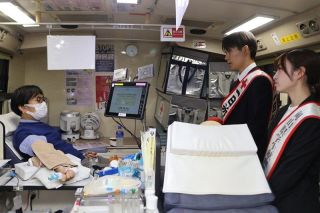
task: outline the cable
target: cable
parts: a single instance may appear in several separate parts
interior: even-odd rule
[[[121,126],[125,127],[124,126],[124,125],[120,117],[119,120],[121,124]]]
[[[36,196],[35,194],[32,194],[30,198],[30,211],[32,211],[32,203]]]
[[[146,117],[146,113],[145,111],[144,122],[144,131],[147,131],[147,124]]]
[[[135,139],[139,148],[140,150],[141,148],[141,142],[138,137],[135,137],[137,136],[130,131],[130,130],[125,127],[120,117],[119,120],[121,124],[121,125],[125,130],[129,132],[131,136]]]
[[[31,175],[32,176],[27,179],[24,179],[21,177],[16,173],[15,174],[18,180],[18,184],[19,183],[19,179],[21,179],[23,181],[27,181],[31,179],[39,172],[42,167],[38,167],[38,169]]]
[[[136,118],[134,121],[134,135],[136,135]]]
[[[112,117],[113,121],[117,123],[119,125],[125,130],[135,139],[137,144],[140,150],[141,148],[141,141],[127,128],[125,126],[122,122],[120,118],[119,117],[120,122],[114,119],[116,118]]]
[[[17,183],[16,187],[20,186],[19,185],[19,179],[16,172],[13,170],[10,172],[10,176],[13,178],[17,178]]]

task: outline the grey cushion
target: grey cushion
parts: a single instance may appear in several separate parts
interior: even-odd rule
[[[266,205],[266,206],[255,207],[251,208],[238,209],[234,209],[216,210],[198,210],[186,209],[176,208],[172,209],[167,213],[278,213],[278,211],[275,207],[270,205]]]
[[[274,199],[273,194],[269,193],[265,194],[249,195],[194,195],[174,193],[166,193],[164,196],[164,206],[167,211],[173,208],[193,209],[202,210],[211,210],[228,209],[249,208],[266,205],[270,204]]]

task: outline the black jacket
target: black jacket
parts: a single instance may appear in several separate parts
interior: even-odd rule
[[[273,95],[272,86],[271,82],[265,76],[260,76],[255,78],[241,98],[239,102],[224,123],[225,124],[247,124],[249,128],[255,142],[258,148],[258,155],[261,163],[267,146],[268,126],[271,111]]]
[[[269,181],[270,186],[276,198],[275,204],[281,213],[320,213],[319,194],[319,179],[320,157],[320,120],[315,118],[310,118],[306,120],[296,129],[286,147]],[[287,110],[288,109],[288,105],[279,110],[278,114],[275,117],[270,126],[270,136],[273,129],[279,122]],[[316,100],[312,95],[303,102]]]

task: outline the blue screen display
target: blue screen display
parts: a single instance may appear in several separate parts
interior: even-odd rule
[[[143,87],[121,86],[116,86],[114,89],[110,106],[110,108],[109,112],[114,113],[136,114],[139,114],[139,110],[141,101],[142,92],[144,88]]]

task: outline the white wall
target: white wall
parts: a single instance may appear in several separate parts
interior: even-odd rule
[[[74,110],[82,112],[95,111],[95,103],[89,106],[84,107],[74,106],[69,106],[65,104],[64,75],[65,77],[64,71],[47,71],[47,59],[46,48],[42,47],[23,50],[23,55],[18,55],[13,58],[14,63],[10,64],[9,84],[10,92],[20,86],[28,84],[34,84],[40,86],[49,100],[49,123],[55,126],[59,126],[59,115],[61,111],[66,109],[70,110]],[[121,41],[106,42],[111,43],[115,45],[115,69],[126,67],[129,69],[129,74],[133,77],[136,73],[138,67],[149,64],[154,64],[155,73],[155,77],[150,80],[151,85],[148,98],[146,111],[147,125],[155,126],[154,114],[156,99],[155,84],[156,86],[156,78],[159,66],[161,47],[161,43],[141,42],[134,43],[139,47],[139,52],[137,56],[131,57],[121,54],[121,52],[129,42]],[[114,135],[116,125],[111,118],[105,118],[102,113],[100,113],[101,123],[100,131],[103,136],[113,137]],[[126,126],[133,131],[134,127],[134,121],[123,119]],[[141,122],[137,122],[137,134],[142,127]],[[43,40],[38,36],[40,44],[38,46],[43,46]],[[37,46],[36,43],[31,46]]]

